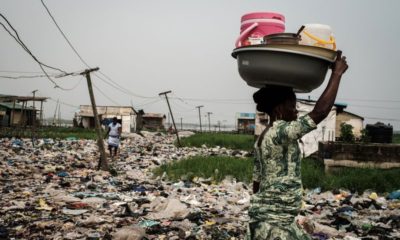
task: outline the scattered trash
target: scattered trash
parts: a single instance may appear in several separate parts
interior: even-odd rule
[[[34,146],[31,139],[0,139],[0,234],[0,239],[88,239],[92,240],[109,239],[125,240],[142,239],[244,239],[248,219],[247,211],[250,203],[251,187],[230,177],[217,185],[213,180],[195,176],[176,182],[167,181],[166,176],[154,178],[152,170],[160,164],[176,161],[188,156],[209,155],[246,156],[249,152],[232,150],[218,147],[212,148],[205,146],[198,148],[185,147],[177,149],[173,144],[174,136],[144,131],[143,136],[136,134],[127,135],[121,140],[120,157],[111,162],[115,174],[97,170],[98,160],[96,141],[71,138],[64,140],[38,139]],[[363,194],[351,193],[344,189],[322,192],[320,187],[305,191],[303,207],[297,221],[314,239],[324,240],[331,239],[400,239],[400,191],[395,191],[386,196],[370,191]]]
[[[400,199],[400,190],[395,191],[391,192],[388,196],[388,199]]]

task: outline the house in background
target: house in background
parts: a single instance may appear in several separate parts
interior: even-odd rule
[[[255,128],[255,124],[256,114],[254,113],[236,113],[236,128],[239,133],[249,133],[254,134]]]
[[[363,127],[363,118],[355,114],[348,112],[344,111],[348,104],[335,103],[333,107],[327,117],[320,123],[316,129],[304,136],[301,140],[300,148],[305,156],[308,156],[318,150],[318,141],[335,141],[340,135],[340,125],[343,121],[353,126],[353,132],[356,137],[361,136],[361,131]],[[311,112],[315,105],[316,101],[307,99],[297,99],[297,109],[299,112],[299,116],[301,116]],[[265,129],[266,124],[268,124],[268,115],[263,113],[257,113],[256,116],[256,129],[255,134],[258,135]]]
[[[353,126],[353,133],[356,138],[360,138],[361,136],[361,131],[363,127],[364,118],[356,114],[345,111],[342,109],[338,108],[337,112],[336,121],[336,137],[340,138],[341,134],[340,128],[342,123],[344,123],[349,124]]]
[[[122,124],[122,132],[125,133],[136,132],[136,125],[137,113],[133,107],[129,106],[97,106],[97,111],[100,118],[101,122],[104,127],[110,123],[113,117],[117,117],[118,121]],[[81,126],[85,128],[94,128],[95,124],[93,111],[91,105],[80,105],[79,111],[76,117],[77,117],[76,122]]]
[[[8,95],[0,94],[0,126],[32,126],[33,124],[40,125],[42,121],[43,117],[43,102],[47,100],[47,97],[22,96]],[[35,102],[40,102],[40,110],[35,108]],[[28,103],[32,103],[32,106],[28,106]]]
[[[35,121],[37,121],[36,115],[37,111],[37,110],[30,107],[23,108],[23,105],[19,104],[15,104],[7,102],[0,102],[0,126],[19,126],[17,125],[26,126],[32,126]]]
[[[157,130],[155,131],[165,130],[165,125],[166,117],[164,114],[158,113],[144,113],[144,111],[141,117],[142,119],[142,129]]]

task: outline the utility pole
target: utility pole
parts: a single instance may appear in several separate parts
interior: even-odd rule
[[[211,132],[210,125],[210,114],[211,116],[212,112],[207,112],[208,118],[209,132]]]
[[[34,90],[32,91],[33,97],[33,108],[35,108],[35,93],[39,90]]]
[[[56,126],[56,119],[59,102],[59,98],[57,101],[55,110],[53,118],[53,123],[52,121],[53,126]]]
[[[35,93],[39,90],[34,90],[33,92],[32,90],[33,98],[33,107],[35,110]]]
[[[168,98],[167,94],[170,93],[171,93],[171,91],[167,91],[165,92],[159,93],[159,96],[164,95],[166,99],[169,110],[173,124],[176,134],[178,143],[178,147],[182,146],[181,145],[179,136],[178,131],[176,127],[173,115],[171,109]]]
[[[199,116],[200,130],[201,133],[202,131],[201,116],[201,114],[200,108],[204,107],[205,106],[201,105],[200,106],[196,106],[197,109],[198,107]]]
[[[181,116],[180,120],[181,126],[181,130],[183,130],[183,123],[182,122],[183,118]]]
[[[87,80],[88,89],[91,101],[92,108],[94,116],[96,133],[97,133],[97,141],[100,153],[100,159],[98,168],[108,172],[109,168],[106,156],[105,148],[104,144],[102,131],[96,105],[95,98],[93,92],[92,84],[90,74],[91,72],[100,70],[98,68],[88,69],[81,73],[81,75],[85,75]]]
[[[33,109],[34,115],[32,115],[32,134],[31,136],[32,144],[35,148],[35,141],[34,143],[35,134],[36,128],[35,130],[36,124],[36,118],[37,116],[35,106],[35,93],[39,90],[34,90],[33,92],[32,90],[33,98]]]
[[[221,130],[221,122],[219,120],[218,123],[219,133]]]

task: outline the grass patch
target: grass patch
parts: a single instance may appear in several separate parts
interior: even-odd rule
[[[395,143],[399,143],[400,145],[400,134],[394,134],[393,137],[392,141],[393,140],[392,142]]]
[[[359,168],[342,168],[334,170],[330,173],[325,174],[323,164],[313,159],[309,158],[302,161],[302,176],[304,187],[309,188],[321,187],[324,190],[329,190],[342,188],[354,191],[362,192],[367,189],[371,189],[378,192],[389,192],[400,188],[400,169],[381,169]]]
[[[208,147],[214,147],[218,146],[233,149],[237,149],[250,151],[253,150],[254,140],[254,136],[252,135],[237,134],[215,133],[198,133],[186,138],[182,138],[181,141],[182,146],[191,147],[200,147],[204,144]]]
[[[75,128],[57,127],[39,127],[34,132],[29,128],[0,128],[0,137],[13,137],[30,138],[33,136],[37,138],[67,139],[66,138],[74,137],[78,139],[96,139],[96,133],[94,129]]]
[[[252,158],[240,158],[220,156],[211,156],[209,157],[197,156],[189,158],[163,165],[156,169],[155,169],[154,173],[159,176],[166,172],[170,180],[176,181],[182,179],[186,179],[190,180],[194,177],[212,178],[218,182],[223,180],[227,176],[231,176],[240,181],[249,183],[251,181],[252,173]]]
[[[324,171],[324,166],[322,162],[311,158],[302,159],[302,179],[304,188],[312,189],[317,187],[321,187],[323,191],[338,189],[348,189],[354,191],[362,192],[367,189],[371,189],[380,193],[393,191],[400,188],[400,169],[392,169],[388,170],[376,169],[367,169],[345,168],[338,169],[334,173],[326,174]],[[252,158],[241,159],[232,157],[212,156],[213,157],[197,156],[186,159],[161,166],[154,171],[155,175],[162,175],[164,171],[172,181],[176,181],[182,179],[190,179],[196,176],[207,178],[211,177],[218,182],[222,180],[227,176],[232,176],[239,181],[250,183],[252,178],[253,160]],[[218,174],[214,171],[218,168]]]

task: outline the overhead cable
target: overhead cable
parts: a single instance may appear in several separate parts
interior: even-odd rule
[[[104,77],[100,77],[98,74],[94,73],[95,76],[104,82],[111,86],[117,90],[126,94],[129,95],[141,98],[157,98],[155,97],[148,97],[137,94],[130,91],[126,89],[101,71],[98,72]],[[71,48],[82,62],[84,64],[89,68],[91,68],[89,64],[85,61],[72,44],[67,37],[60,27],[48,8],[44,2],[44,0],[41,0],[42,5],[44,6],[47,12],[58,29]],[[104,79],[104,78],[108,79],[108,81]],[[112,83],[116,85],[114,85],[110,84]],[[110,81],[111,83],[107,82]]]
[[[62,87],[51,78],[44,68],[44,67],[52,69],[58,71],[62,73],[61,77],[72,75],[74,75],[74,73],[68,73],[65,71],[55,67],[50,66],[38,60],[38,59],[29,49],[19,36],[18,32],[15,29],[4,15],[0,13],[0,17],[6,21],[7,25],[11,28],[14,33],[14,34],[9,30],[7,26],[0,22],[0,24],[19,45],[36,61],[48,80],[52,82],[55,86],[55,88],[59,88],[62,90],[69,90]]]

